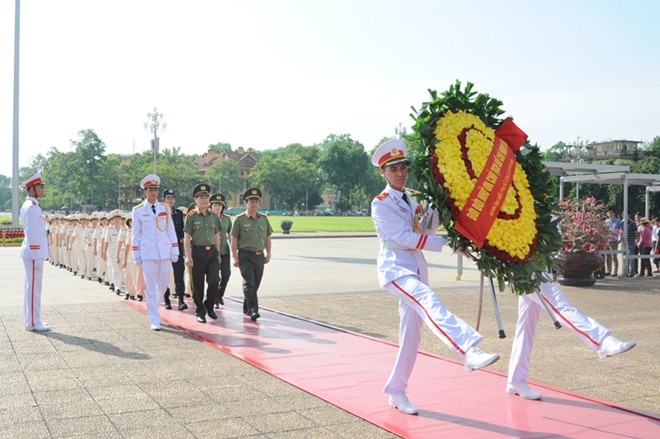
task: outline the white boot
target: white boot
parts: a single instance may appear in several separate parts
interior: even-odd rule
[[[392,407],[396,408],[403,413],[413,415],[418,415],[418,410],[408,399],[405,393],[401,393],[394,395],[390,395],[388,404]]]
[[[520,396],[525,399],[534,400],[538,400],[542,398],[542,394],[531,389],[524,381],[520,383],[508,383],[506,387],[506,393],[511,394],[515,394]]]
[[[628,351],[636,346],[636,342],[623,342],[615,337],[610,335],[602,341],[598,350],[598,355],[601,359],[623,353]]]
[[[468,372],[488,366],[499,360],[499,354],[490,354],[482,351],[478,348],[473,346],[468,349],[465,354],[464,359],[464,365],[467,371]]]

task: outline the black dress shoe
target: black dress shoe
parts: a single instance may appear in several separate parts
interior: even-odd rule
[[[250,316],[250,318],[252,321],[256,321],[259,317],[260,319],[260,314],[257,312],[252,312]]]
[[[170,300],[169,296],[165,296],[164,299],[164,305],[165,309],[171,310],[172,309]]]
[[[218,302],[219,304],[224,306],[225,303],[223,297],[219,297],[218,300]]]
[[[181,300],[178,306],[178,310],[182,311],[188,309],[188,307],[186,303],[182,301]]]
[[[125,295],[124,301],[125,300],[129,300],[130,296],[128,293],[126,294]]]
[[[137,295],[137,300],[141,302],[143,300],[143,296],[141,295]]]
[[[210,318],[214,319],[214,320],[218,318],[218,317],[214,310],[211,308],[212,309],[207,309],[207,313]]]
[[[172,307],[170,303],[166,303],[164,307],[166,308],[164,309],[171,310],[172,308]]]
[[[198,323],[206,323],[206,318],[203,316],[198,315],[197,317],[196,315],[196,319]]]

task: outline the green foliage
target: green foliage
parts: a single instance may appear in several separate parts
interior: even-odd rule
[[[543,160],[548,161],[559,161],[568,157],[568,152],[569,146],[562,141],[561,141],[551,146],[548,150],[544,152],[543,156]]]
[[[320,144],[320,153],[317,163],[324,181],[335,186],[340,194],[337,204],[338,209],[348,211],[351,207],[351,203],[363,185],[363,177],[369,170],[371,166],[363,145],[351,138],[349,134],[337,135],[331,134]]]
[[[232,148],[231,144],[223,142],[216,142],[218,143],[208,145],[208,150],[210,151],[214,151],[219,153],[224,152],[231,152]]]
[[[220,160],[212,165],[205,174],[205,177],[214,189],[214,192],[219,192],[228,197],[233,193],[241,192],[244,188],[245,183],[240,177],[240,168],[236,162],[232,160]]]

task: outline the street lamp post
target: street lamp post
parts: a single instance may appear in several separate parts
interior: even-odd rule
[[[158,135],[159,131],[163,131],[167,128],[167,123],[162,121],[163,117],[164,117],[163,113],[159,113],[157,107],[154,107],[152,112],[147,113],[148,120],[144,122],[144,128],[152,133],[154,137],[151,140],[151,147],[153,152],[154,166],[154,173],[156,173],[156,159],[159,148],[159,139]]]
[[[395,134],[396,134],[398,139],[401,139],[403,135],[404,135],[408,132],[407,131],[406,127],[403,127],[403,125],[400,121],[397,127],[395,127]]]

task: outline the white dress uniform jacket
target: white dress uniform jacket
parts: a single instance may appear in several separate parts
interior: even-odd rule
[[[27,197],[20,210],[20,215],[24,231],[24,239],[22,243],[20,254],[22,258],[37,259],[44,259],[49,257],[49,253],[47,231],[45,217],[37,200],[31,197]]]
[[[408,202],[402,199],[403,193],[392,188],[388,185],[384,191],[372,201],[372,216],[380,243],[380,249],[378,259],[378,279],[381,287],[395,280],[408,275],[420,275],[420,268],[426,269],[426,263],[421,250],[440,251],[448,240],[439,236],[434,236],[439,225],[439,217],[436,211],[418,202],[412,194],[407,194]]]
[[[169,206],[159,202],[155,203],[156,213],[152,211],[151,204],[146,201],[133,208],[132,216],[133,220],[132,231],[132,246],[133,256],[136,262],[144,260],[169,260],[179,255],[178,241],[169,210]]]

